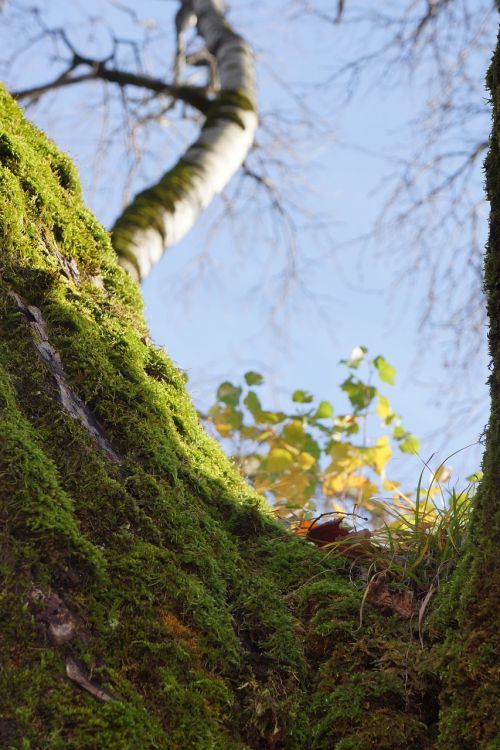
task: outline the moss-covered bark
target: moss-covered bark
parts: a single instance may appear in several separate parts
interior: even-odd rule
[[[423,650],[411,624],[366,609],[362,627],[358,624],[362,590],[350,580],[348,564],[339,556],[329,555],[284,532],[202,429],[184,388],[184,378],[148,339],[137,286],[117,264],[106,233],[83,206],[72,164],[39,132],[28,124],[3,89],[0,94],[0,545],[0,748],[39,750],[265,748],[336,750],[389,750],[434,748],[437,736],[441,625],[436,621]],[[97,698],[77,683],[75,673],[97,692]]]
[[[483,462],[484,478],[478,494],[471,529],[468,553],[457,571],[450,587],[450,601],[448,605],[448,616],[451,622],[448,634],[446,654],[443,671],[444,685],[440,723],[439,747],[443,750],[471,750],[500,748],[500,504],[499,500],[500,482],[500,37],[487,78],[487,84],[491,94],[493,117],[489,152],[485,163],[487,196],[490,202],[490,230],[485,261],[485,288],[489,321],[489,347],[491,359],[490,391],[491,411],[486,437],[486,448]]]

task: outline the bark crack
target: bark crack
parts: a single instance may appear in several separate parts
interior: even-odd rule
[[[50,343],[46,325],[41,312],[39,308],[29,304],[13,291],[9,291],[8,295],[13,299],[19,311],[23,313],[30,326],[34,345],[42,361],[57,384],[59,400],[62,406],[72,419],[79,421],[89,434],[100,451],[104,453],[111,462],[117,464],[121,464],[121,459],[112,447],[105,435],[104,430],[78,395],[69,384],[59,354]]]

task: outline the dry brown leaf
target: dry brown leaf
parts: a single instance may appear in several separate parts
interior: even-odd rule
[[[369,582],[365,599],[369,603],[376,608],[381,610],[382,614],[387,615],[395,614],[405,619],[411,618],[413,612],[414,596],[412,591],[408,590],[400,592],[391,591],[387,586],[385,573],[381,573],[373,577]]]

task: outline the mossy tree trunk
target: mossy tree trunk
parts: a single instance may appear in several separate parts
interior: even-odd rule
[[[478,493],[471,527],[468,553],[459,567],[450,586],[449,616],[452,621],[443,668],[444,682],[439,747],[448,750],[500,747],[500,531],[500,256],[500,36],[487,78],[493,113],[489,152],[485,163],[487,196],[490,202],[490,229],[485,260],[485,288],[489,321],[489,348],[491,359],[490,389],[491,409],[486,436],[486,447],[483,462],[484,478]]]
[[[494,717],[491,700],[492,599],[497,573],[492,561],[499,466],[498,401],[500,311],[498,297],[498,142],[494,136],[487,179],[492,200],[492,228],[487,265],[491,323],[493,409],[483,484],[468,559],[437,603],[432,627],[425,630],[422,648],[415,623],[383,616],[366,606],[360,627],[361,583],[351,581],[348,562],[285,533],[203,430],[184,388],[183,377],[149,340],[136,284],[119,266],[106,233],[83,206],[72,164],[27,121],[4,90],[0,94],[0,577],[0,746],[17,750],[80,750],[281,748],[285,750],[385,750],[493,747]],[[494,98],[498,87],[495,62],[490,76]],[[468,578],[465,600],[454,594]]]

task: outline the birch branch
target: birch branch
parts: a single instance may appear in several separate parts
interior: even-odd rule
[[[183,0],[183,6],[194,14],[198,33],[216,62],[220,89],[209,109],[198,139],[191,145],[173,168],[164,174],[157,184],[138,194],[117,220],[112,231],[112,240],[121,265],[139,282],[145,277],[167,248],[179,241],[193,226],[201,212],[226,185],[244,161],[253,143],[258,121],[256,103],[254,62],[250,46],[226,23],[223,0]]]
[[[85,58],[81,58],[71,63],[69,68],[52,81],[25,89],[11,92],[12,96],[19,100],[26,99],[35,100],[47,92],[60,88],[91,81],[103,81],[117,84],[121,87],[133,86],[152,91],[156,94],[162,94],[190,105],[205,114],[211,103],[203,87],[171,84],[160,79],[108,67],[105,62]],[[72,74],[76,67],[84,64],[90,68],[88,72],[77,74]]]

